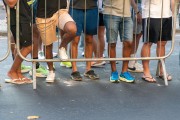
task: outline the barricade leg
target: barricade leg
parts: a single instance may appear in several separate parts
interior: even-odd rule
[[[36,62],[33,62],[33,74],[32,72],[33,80],[33,89],[36,89]]]
[[[165,84],[165,86],[168,86],[167,74],[164,60],[162,59],[161,58],[158,62],[156,74],[156,76],[159,76],[160,74],[160,63],[162,66],[163,72],[163,76]]]

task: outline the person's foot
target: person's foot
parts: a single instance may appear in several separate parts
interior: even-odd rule
[[[21,73],[25,73],[29,72],[32,68],[31,66],[28,66],[21,64]]]
[[[67,60],[68,58],[68,54],[67,56],[66,49],[63,47],[62,46],[59,50],[59,58],[62,60]]]
[[[115,71],[113,73],[112,71],[110,78],[110,82],[115,83],[119,82],[119,78],[118,73],[119,72]]]
[[[7,82],[8,80],[8,83],[19,84],[24,84],[25,82],[19,78],[18,74],[16,73],[18,72],[14,72],[10,71],[7,73],[7,75],[10,79],[4,81]]]
[[[53,71],[49,71],[48,75],[47,76],[46,81],[47,83],[51,83],[54,82],[55,76],[55,72]]]
[[[129,72],[124,72],[120,74],[119,79],[120,81],[129,82],[127,83],[132,83],[136,80],[135,79]]]
[[[38,66],[40,67],[36,69],[36,77],[47,77],[48,73],[48,71],[45,67],[41,66]],[[29,73],[32,77],[32,69]]]
[[[93,71],[95,70],[90,70],[86,72],[85,71],[84,76],[90,78],[92,80],[100,79],[99,78],[99,76]]]
[[[60,62],[60,66],[65,66],[63,67],[71,68],[72,66],[71,62]]]
[[[38,54],[38,59],[45,59],[44,52],[43,51],[39,51]]]
[[[172,76],[170,74],[166,73],[167,79],[169,81],[173,80],[172,79]],[[162,79],[163,80],[164,80],[164,76],[162,72],[158,77]]]
[[[94,63],[90,65],[93,67],[97,67],[105,65],[107,63],[104,61],[99,61],[98,62],[94,62]]]
[[[27,83],[32,83],[33,81],[29,78],[28,78],[21,74],[23,73],[19,72],[18,75],[19,78],[22,82]]]
[[[144,81],[151,83],[155,83],[156,82],[155,78],[154,78],[150,75],[143,75],[142,78]]]
[[[76,72],[72,72],[71,75],[71,79],[75,81],[82,81],[82,77],[79,72],[80,71],[74,71]]]
[[[128,67],[128,71],[131,72],[143,72],[143,68],[142,64],[141,64],[137,62],[130,61]]]

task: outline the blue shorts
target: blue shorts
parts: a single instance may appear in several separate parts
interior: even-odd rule
[[[121,17],[112,15],[108,15],[104,14],[104,21],[106,29],[106,35],[108,44],[109,43],[116,43],[118,38],[118,32],[119,34],[122,42],[123,41],[132,41],[133,39],[133,25],[131,17],[123,17],[125,18]]]
[[[32,3],[33,7],[33,24],[35,24],[35,22],[37,11],[37,7],[38,3],[37,5],[37,0],[35,0],[33,4]]]
[[[84,10],[78,9],[70,8],[70,11],[69,12],[71,16],[76,23],[77,28],[77,32],[76,35],[79,36],[81,35],[82,31],[86,34],[89,35],[96,35],[97,33],[98,17],[98,8]],[[86,15],[86,19],[85,17]]]

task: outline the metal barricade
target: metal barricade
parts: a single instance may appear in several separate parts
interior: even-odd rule
[[[7,33],[8,34],[8,41],[7,41],[7,50],[3,57],[1,57],[0,62],[4,61],[9,55],[10,54],[10,50],[11,50],[10,32]],[[10,17],[7,18],[7,24],[9,25],[7,26],[7,31],[10,31],[10,26],[9,26],[10,25]],[[7,8],[7,14],[9,16],[10,15],[10,10],[9,7]],[[5,34],[4,32],[3,34]],[[1,29],[1,28],[0,28]],[[5,31],[4,31],[5,32]]]
[[[175,30],[176,26],[176,20],[177,14],[174,14],[173,19],[174,17],[173,22],[172,41],[171,48],[169,52],[169,53],[164,56],[160,57],[145,57],[129,58],[131,57],[125,58],[93,58],[83,59],[85,58],[81,59],[80,58],[76,59],[69,59],[65,61],[70,61],[70,62],[74,61],[78,62],[93,61],[119,61],[136,60],[158,60],[161,65],[162,63],[162,66],[165,80],[164,78],[164,80],[166,87],[168,84],[168,82],[167,77],[165,64],[164,59],[168,57],[172,54],[174,48],[175,40],[176,28]],[[17,44],[17,49],[18,47],[17,51],[21,58],[29,62],[32,62],[33,64],[33,89],[36,89],[36,75],[35,77],[36,69],[36,62],[60,62],[63,60],[57,59],[45,59],[41,60],[37,59],[28,59],[22,56],[22,54],[20,53],[19,34],[19,4],[19,0],[17,4],[17,8],[16,15],[17,13],[16,19],[17,29],[16,33],[17,31],[17,38],[16,36]],[[8,20],[8,39],[10,39],[10,33],[9,35],[10,27],[10,23],[9,18]],[[175,9],[176,10],[178,4],[177,0],[176,0]],[[8,11],[8,19],[10,16],[9,15],[9,9]],[[9,54],[9,50],[8,48],[8,52],[7,56]],[[158,68],[157,70],[157,74],[159,72]],[[85,20],[86,22],[86,19]]]

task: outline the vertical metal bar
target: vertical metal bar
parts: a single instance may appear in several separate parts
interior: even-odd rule
[[[33,77],[33,89],[36,89],[37,84],[36,81],[36,62],[33,62],[33,69],[32,73]]]
[[[19,21],[20,23],[19,18],[19,0],[17,1],[16,12],[16,39],[17,43],[16,41],[17,51],[18,55],[21,55],[20,50],[20,46],[19,33],[19,25],[20,25]]]
[[[162,59],[160,59],[163,71],[164,83],[165,81],[165,86],[168,86],[167,74],[164,60]]]

